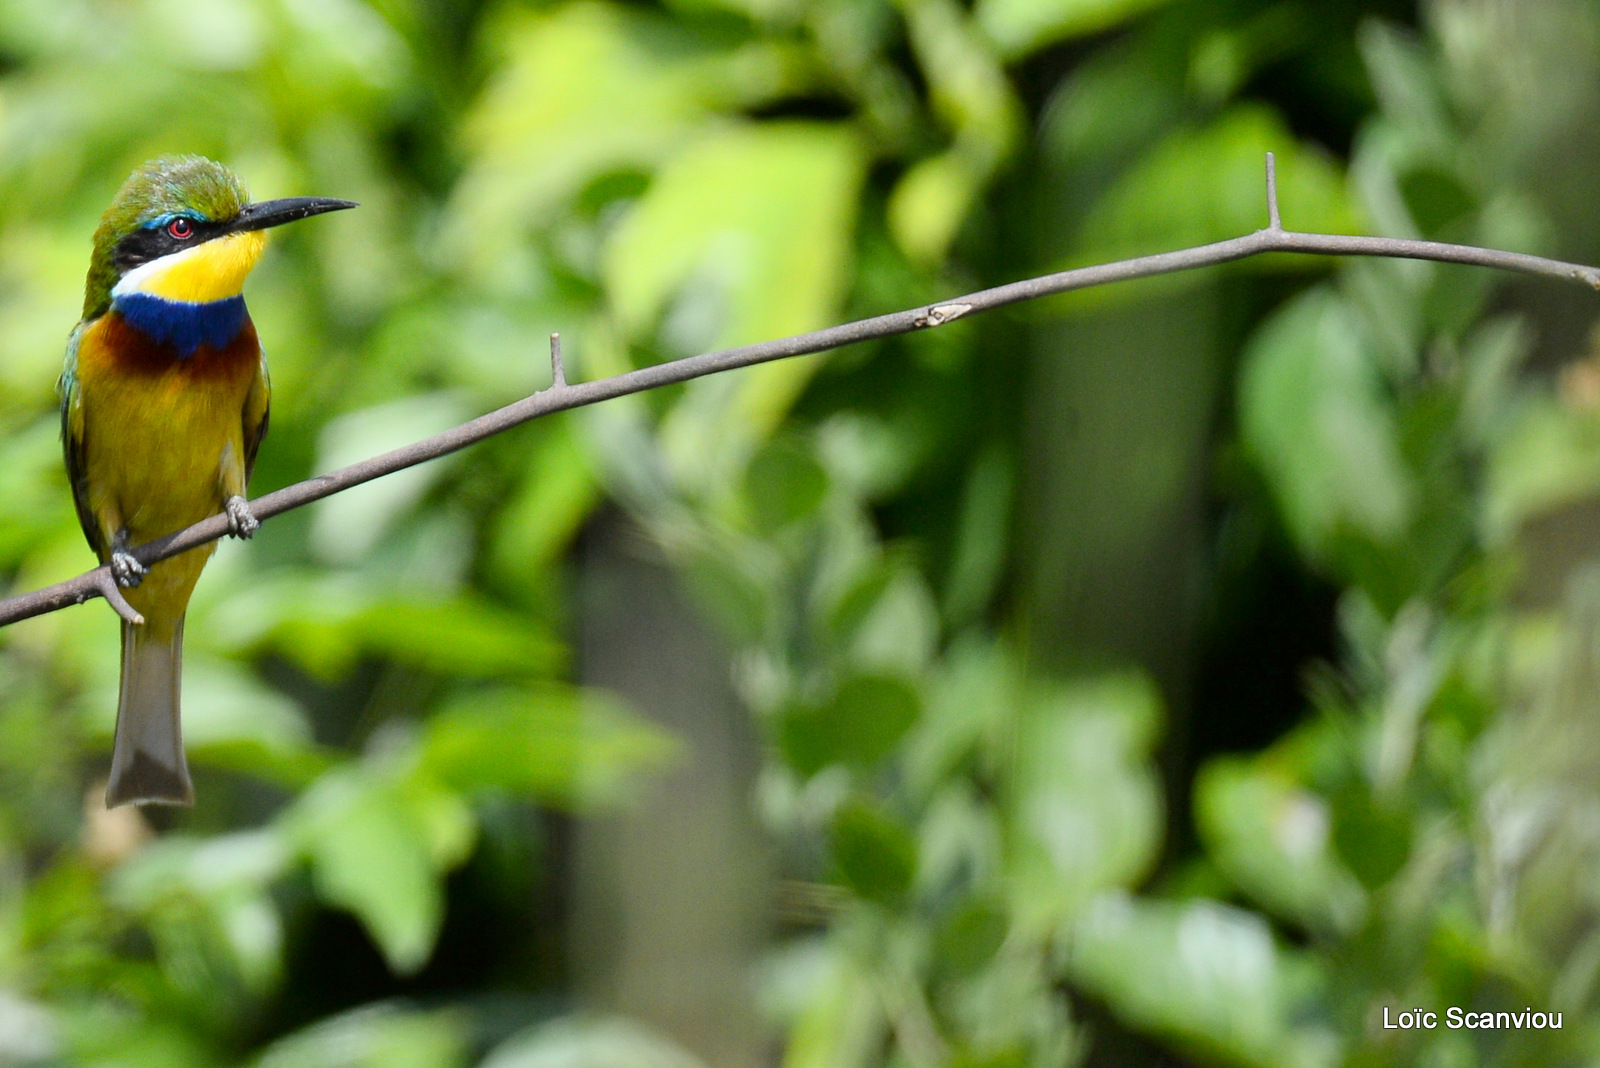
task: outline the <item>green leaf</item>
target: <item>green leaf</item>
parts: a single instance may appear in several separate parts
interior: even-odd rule
[[[1456,140],[1449,103],[1437,69],[1437,62],[1422,43],[1406,31],[1373,18],[1362,25],[1357,41],[1372,87],[1380,102],[1385,122],[1401,127],[1405,136],[1401,143],[1413,146],[1412,151],[1446,151]]]
[[[1210,856],[1229,878],[1265,907],[1312,930],[1327,933],[1349,933],[1363,917],[1365,900],[1359,885],[1340,862],[1331,844],[1332,816],[1324,799],[1299,785],[1283,768],[1280,753],[1270,752],[1254,759],[1218,758],[1203,767],[1195,783],[1196,824]]]
[[[111,1009],[106,1000],[91,1001],[85,998],[58,1014],[64,1057],[46,1060],[42,1064],[62,1063],[110,1068],[205,1068],[216,1063],[210,1044],[195,1029],[181,1025],[170,1016]]]
[[[459,790],[498,789],[570,806],[614,801],[626,795],[643,775],[667,761],[676,751],[675,740],[603,693],[550,686],[520,689],[504,687],[458,696],[445,704],[425,725],[420,747],[421,768]]]
[[[700,1061],[667,1039],[631,1021],[617,1018],[563,1017],[543,1023],[513,1036],[494,1049],[479,1068],[704,1068]]]
[[[880,675],[856,675],[844,681],[830,698],[816,705],[803,705],[787,710],[780,727],[780,745],[788,762],[803,775],[811,775],[832,764],[841,763],[860,768],[869,768],[888,755],[918,720],[921,701],[914,687],[902,678]]]
[[[936,935],[934,960],[939,968],[949,974],[958,977],[971,975],[988,963],[998,951],[1010,929],[1009,919],[1001,903],[980,897],[971,897],[966,900],[945,919]]]
[[[1078,236],[1072,263],[1099,263],[1209,243],[1250,233],[1267,225],[1264,167],[1266,151],[1275,152],[1278,193],[1284,225],[1299,230],[1331,233],[1352,232],[1359,227],[1344,179],[1335,162],[1315,147],[1298,141],[1277,113],[1264,105],[1249,104],[1232,107],[1203,128],[1179,130],[1152,148],[1104,193],[1089,213]]]
[[[447,241],[453,247],[471,249],[474,264],[485,274],[493,274],[509,243],[552,217],[559,207],[597,177],[656,165],[722,110],[752,106],[791,89],[801,75],[796,55],[780,44],[761,40],[731,51],[687,31],[675,21],[619,4],[581,2],[562,5],[545,13],[508,17],[495,35],[505,58],[468,118],[465,138],[471,163],[453,192]]]
[[[885,595],[888,589],[898,576],[899,568],[894,560],[878,558],[863,561],[825,608],[822,623],[830,635],[842,645],[847,645]]]
[[[769,442],[753,458],[746,472],[744,490],[756,528],[765,533],[778,531],[813,514],[823,501],[828,487],[826,472],[809,449],[799,442],[785,436]]]
[[[202,653],[185,657],[183,686],[184,708],[183,732],[186,748],[195,763],[235,770],[285,784],[303,786],[328,766],[330,758],[315,746],[303,711],[298,705],[235,664]]]
[[[975,11],[978,24],[1008,58],[1016,58],[1054,42],[1095,33],[1122,24],[1163,5],[1170,0],[980,0]]]
[[[925,580],[915,568],[901,566],[894,569],[893,579],[855,627],[846,650],[848,661],[858,669],[918,677],[935,655],[940,631],[938,608]]]
[[[968,637],[955,642],[946,653],[931,687],[927,713],[908,744],[905,764],[910,786],[920,794],[930,793],[975,755],[1009,765],[1009,730],[1025,699],[1024,670],[1002,644]]]
[[[835,1068],[876,1063],[888,1025],[878,976],[839,946],[819,939],[811,944],[791,945],[780,963],[788,966],[792,1001],[796,1002],[782,1068]]]
[[[1146,902],[1118,893],[1099,898],[1072,927],[1066,965],[1071,980],[1107,1003],[1126,1025],[1173,1039],[1205,1060],[1267,1068],[1319,1068],[1337,1063],[1338,1048],[1331,1034],[1295,1020],[1312,977],[1293,967],[1276,945],[1268,925],[1257,915],[1210,901]]]
[[[346,625],[349,637],[364,650],[441,673],[476,676],[539,675],[552,672],[565,662],[565,647],[547,630],[520,614],[506,610],[475,594],[463,594],[452,597],[431,599],[423,596],[398,596],[377,601],[352,617]]]
[[[0,434],[0,499],[6,502],[5,520],[0,523],[0,562],[12,567],[46,538],[73,527],[70,498],[60,474],[62,459],[59,418],[52,414],[36,420],[28,427]],[[86,566],[92,559],[85,551]]]
[[[983,187],[986,175],[964,153],[951,151],[921,160],[906,172],[893,190],[888,207],[890,231],[899,247],[913,260],[936,265],[942,260],[971,209],[973,200]]]
[[[1008,536],[1013,506],[1014,478],[1012,461],[998,446],[989,446],[975,458],[964,488],[944,597],[945,617],[955,623],[965,622],[981,613],[995,593],[1006,565],[1010,541]]]
[[[517,585],[546,579],[551,565],[569,545],[601,496],[590,450],[570,419],[558,416],[549,421],[544,433],[538,437],[520,484],[494,521],[488,552],[495,571]]]
[[[843,882],[858,896],[891,908],[900,907],[905,903],[916,869],[916,845],[908,831],[879,808],[860,798],[854,798],[838,808],[831,826],[832,858]]]
[[[770,556],[759,551],[765,547],[747,539],[730,542],[714,537],[681,548],[676,555],[676,563],[686,590],[697,604],[735,645],[759,642],[772,632],[777,604],[771,593],[775,577]]]
[[[311,861],[314,882],[320,897],[357,915],[395,972],[407,974],[417,971],[431,954],[443,916],[442,873],[463,859],[473,837],[472,815],[454,794],[359,767],[341,768],[320,779],[286,815],[285,831]]]
[[[1363,325],[1345,301],[1321,287],[1290,302],[1257,331],[1247,350],[1239,388],[1241,432],[1246,446],[1266,477],[1294,539],[1305,552],[1327,562],[1340,535],[1358,535],[1382,543],[1396,538],[1407,524],[1415,491],[1401,455],[1393,405],[1386,396]]]
[[[1381,888],[1397,875],[1410,855],[1413,831],[1409,816],[1398,804],[1382,803],[1376,800],[1365,782],[1349,782],[1333,796],[1333,842],[1345,864],[1370,891]]]
[[[207,640],[214,648],[236,654],[269,646],[293,658],[298,665],[320,678],[334,680],[348,671],[362,654],[383,657],[445,674],[476,676],[535,676],[551,673],[565,661],[565,649],[547,628],[476,593],[396,590],[381,576],[358,573],[287,572],[268,573],[254,586],[231,596],[207,613]]]
[[[1091,52],[1060,81],[1041,118],[1040,140],[1043,154],[1056,168],[1064,169],[1090,159],[1125,159],[1150,144],[1182,118],[1185,101],[1184,71],[1147,36],[1135,35]]]
[[[756,342],[805,332],[833,322],[847,285],[858,193],[867,159],[858,137],[844,124],[765,123],[727,127],[697,140],[663,167],[605,246],[603,275],[611,304],[628,334],[643,340],[659,333],[669,351],[692,352]],[[817,359],[780,361],[692,382],[661,426],[660,441],[672,469],[687,486],[718,485],[775,427],[820,365]]]
[[[1557,508],[1593,498],[1600,489],[1600,421],[1592,411],[1576,410],[1548,398],[1528,397],[1493,443],[1489,458],[1484,522],[1491,537],[1498,543],[1508,542],[1524,522]]]
[[[1008,807],[1009,838],[1015,852],[1012,905],[1025,922],[1048,922],[1071,914],[1097,892],[1135,882],[1146,873],[1158,853],[1162,827],[1161,791],[1150,757],[1160,721],[1160,699],[1152,683],[1138,675],[1082,683],[1033,696],[1017,728],[1014,772]]]
[[[413,1012],[390,1005],[366,1006],[325,1020],[275,1041],[255,1063],[254,1068],[459,1068],[466,1064],[468,1039],[467,1021],[455,1011]]]
[[[390,526],[417,503],[435,481],[447,474],[454,461],[451,457],[399,471],[314,503],[310,546],[324,563],[353,564],[370,551]],[[341,416],[325,424],[319,437],[316,470],[325,472],[378,455],[462,423],[473,414],[463,396],[442,392],[405,397]]]
[[[770,123],[729,127],[701,138],[665,165],[606,246],[604,277],[615,311],[635,336],[649,333],[675,294],[712,303],[703,326],[693,328],[692,349],[736,345],[804,332],[828,323],[844,290],[857,193],[866,159],[857,137],[845,126],[816,123]]]
[[[206,971],[212,946],[220,949],[238,978],[253,991],[266,993],[280,976],[283,928],[277,907],[269,896],[272,884],[285,872],[292,858],[287,844],[275,827],[228,834],[201,839],[168,835],[146,846],[115,870],[109,886],[109,897],[121,907],[146,917],[169,968],[180,971]]]

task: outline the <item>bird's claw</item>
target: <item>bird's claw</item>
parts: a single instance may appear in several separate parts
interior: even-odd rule
[[[244,497],[236,495],[226,499],[225,509],[228,519],[230,532],[235,538],[248,539],[259,529],[260,523],[253,513]]]
[[[113,577],[120,588],[137,588],[150,570],[142,564],[130,552],[118,549],[111,554],[110,565]]]

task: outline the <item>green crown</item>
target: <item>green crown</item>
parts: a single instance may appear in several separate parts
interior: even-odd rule
[[[105,313],[110,305],[112,288],[118,279],[113,253],[121,240],[152,221],[167,215],[187,213],[209,221],[221,221],[236,217],[249,200],[243,181],[225,166],[198,155],[165,156],[143,164],[122,184],[94,234],[94,249],[86,282],[84,316],[87,320]]]

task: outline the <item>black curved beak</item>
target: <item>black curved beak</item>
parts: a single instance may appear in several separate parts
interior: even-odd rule
[[[344,210],[358,206],[356,202],[334,198],[316,197],[292,197],[247,204],[237,217],[226,225],[226,232],[261,230],[332,211]]]

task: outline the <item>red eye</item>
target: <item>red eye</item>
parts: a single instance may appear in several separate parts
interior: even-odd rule
[[[185,240],[193,236],[194,231],[191,223],[188,219],[180,217],[170,221],[167,227],[169,233],[174,239]]]

